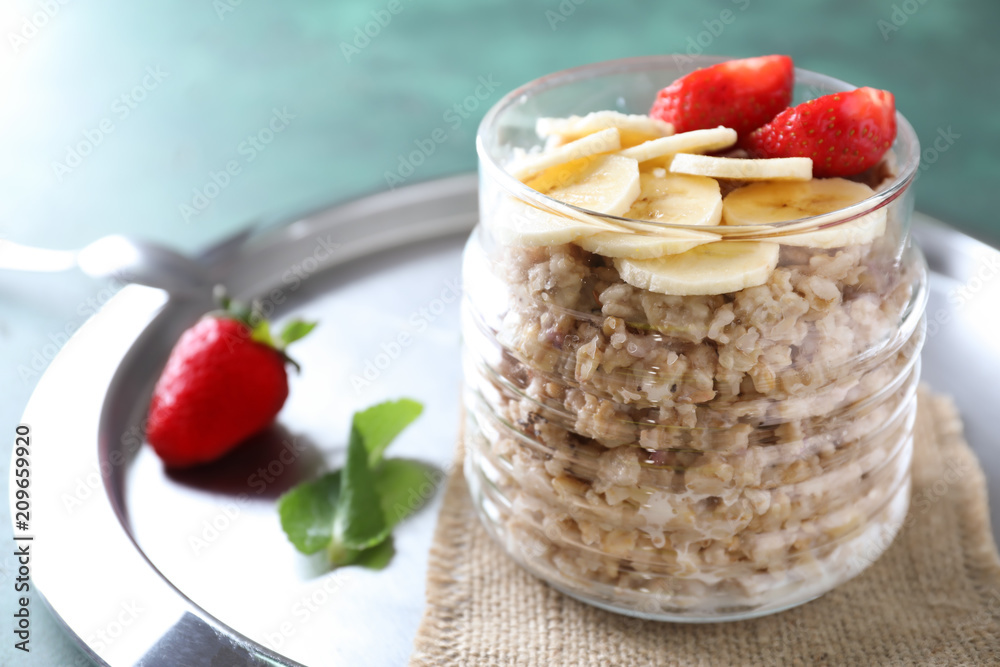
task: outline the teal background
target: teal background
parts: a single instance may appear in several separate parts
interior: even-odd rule
[[[996,245],[1000,230],[993,203],[1000,176],[1000,40],[1000,4],[989,0],[765,1],[666,2],[398,0],[401,10],[354,54],[341,47],[390,2],[176,0],[154,3],[6,0],[0,10],[0,238],[58,248],[75,248],[110,232],[141,236],[193,252],[256,219],[278,217],[386,187],[386,176],[419,141],[442,129],[447,137],[406,182],[415,182],[475,168],[473,137],[479,118],[505,91],[545,73],[590,62],[639,55],[692,51],[735,56],[787,53],[800,65],[855,83],[889,89],[929,150],[941,132],[954,138],[928,154],[918,182],[917,208]],[[0,273],[0,473],[4,503],[13,429],[40,371],[59,345],[59,332],[84,320],[89,298],[99,305],[115,288],[71,275],[26,278]],[[11,558],[0,559],[0,657],[2,664],[89,665],[35,599],[31,658],[11,649]],[[204,210],[186,220],[181,208],[233,159],[240,169]],[[276,108],[295,116],[251,162],[246,139],[266,127]],[[458,123],[445,112],[474,92],[481,76],[498,84],[485,103]],[[70,149],[102,126],[114,129],[67,174],[56,168]],[[143,82],[148,67],[166,74],[125,117],[121,98]],[[48,8],[58,7],[38,30],[24,32],[24,20]],[[0,546],[12,543],[6,521],[0,529]],[[733,12],[730,24],[720,21],[723,10]]]

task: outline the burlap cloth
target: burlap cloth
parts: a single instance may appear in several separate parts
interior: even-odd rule
[[[554,665],[804,665],[1000,665],[1000,563],[990,530],[985,479],[971,448],[964,442],[961,422],[952,401],[920,389],[911,509],[903,529],[887,553],[861,575],[811,603],[782,613],[748,621],[712,624],[673,624],[644,621],[603,611],[570,599],[519,569],[488,536],[475,516],[460,466],[448,483],[430,557],[426,611],[416,639],[411,666],[527,665],[543,667]]]

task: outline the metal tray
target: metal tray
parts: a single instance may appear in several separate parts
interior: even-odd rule
[[[27,406],[23,421],[32,427],[34,496],[34,579],[55,614],[93,657],[110,665],[398,665],[406,662],[423,608],[426,564],[440,497],[395,530],[397,554],[388,568],[378,573],[352,567],[327,573],[319,560],[298,555],[281,532],[274,503],[279,494],[320,467],[340,465],[351,412],[385,398],[412,396],[426,403],[425,415],[393,446],[394,454],[426,460],[447,472],[455,444],[459,375],[458,299],[461,245],[476,219],[476,176],[467,175],[416,185],[324,210],[253,238],[231,253],[210,253],[200,259],[238,297],[262,296],[278,318],[294,315],[319,319],[322,325],[296,348],[305,371],[292,379],[291,396],[276,425],[218,465],[184,473],[167,473],[142,440],[142,421],[155,378],[178,334],[212,306],[208,301],[171,298],[155,288],[125,287],[71,339],[48,369]],[[932,325],[924,357],[924,375],[937,390],[956,396],[970,439],[990,477],[995,535],[1000,511],[1000,450],[991,420],[1000,400],[1000,350],[991,337],[999,328],[1000,279],[987,279],[1000,273],[999,252],[918,215],[914,229],[933,269],[929,313]],[[969,301],[961,306],[956,291],[964,286]]]

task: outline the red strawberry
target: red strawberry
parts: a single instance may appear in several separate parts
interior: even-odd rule
[[[785,110],[768,123],[751,134],[743,144],[755,157],[809,157],[813,159],[813,174],[817,177],[835,177],[856,175],[877,164],[896,138],[896,126],[894,96],[887,91],[864,87],[849,92],[826,95]]]
[[[147,438],[153,448],[168,467],[185,467],[213,461],[234,448],[249,436],[269,425],[282,407],[288,395],[288,385],[285,364],[292,361],[271,340],[266,319],[252,329],[247,321],[223,315],[210,315],[183,333],[173,350],[155,387],[149,412]],[[295,321],[281,335],[283,345],[304,336],[315,325]]]
[[[794,66],[790,56],[772,55],[724,62],[697,70],[679,79],[659,92],[649,115],[673,124],[677,132],[711,128],[721,125],[734,129],[741,138],[770,120],[790,104],[794,78]]]

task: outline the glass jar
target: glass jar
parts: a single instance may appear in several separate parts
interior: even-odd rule
[[[897,114],[898,136],[883,166],[870,175],[875,195],[837,213],[753,227],[696,227],[643,223],[583,211],[534,191],[503,170],[510,157],[540,145],[534,121],[607,109],[645,114],[660,89],[685,73],[724,59],[663,56],[604,62],[543,77],[508,94],[485,116],[478,134],[481,221],[468,242],[464,258],[463,341],[466,475],[479,517],[492,536],[523,568],[574,598],[620,613],[668,621],[730,621],[772,613],[809,601],[858,574],[888,547],[906,516],[927,275],[922,255],[909,242],[913,181],[920,158],[913,127]],[[501,231],[536,216],[596,219],[635,234],[713,233],[720,239],[780,243],[779,261],[765,284],[723,294],[675,296],[633,287],[621,278],[612,260],[572,244],[520,246]],[[832,227],[884,215],[885,232],[870,243],[827,248],[813,247]],[[854,87],[812,72],[797,70],[794,103]]]

